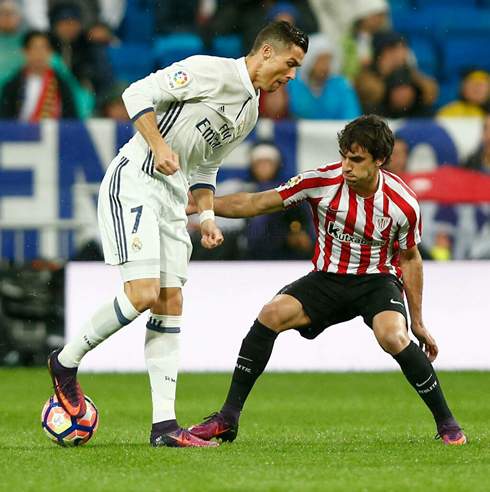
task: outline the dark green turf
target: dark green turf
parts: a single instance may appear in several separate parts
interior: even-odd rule
[[[434,440],[435,426],[428,411],[400,373],[296,374],[266,374],[258,381],[241,419],[239,436],[234,443],[206,449],[153,449],[148,443],[151,412],[147,375],[82,375],[80,379],[85,392],[95,401],[100,413],[100,427],[92,441],[79,448],[61,448],[49,441],[41,430],[40,412],[51,391],[47,371],[36,369],[0,369],[1,404],[0,433],[0,491],[27,491],[247,491],[490,491],[490,373],[440,373],[440,380],[453,411],[468,435],[469,443],[465,446],[448,446]],[[199,422],[202,417],[220,408],[228,388],[230,376],[226,374],[182,374],[179,380],[177,410],[180,423],[186,426]]]

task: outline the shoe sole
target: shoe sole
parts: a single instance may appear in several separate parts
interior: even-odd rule
[[[199,445],[201,444],[192,444],[187,441],[183,441],[179,439],[172,438],[166,437],[168,438],[162,439],[159,441],[150,441],[151,447],[170,447],[174,448],[191,447],[217,447],[219,443],[213,443],[211,444],[207,441],[202,440],[205,444]]]
[[[444,441],[443,440],[444,444],[453,445],[463,445],[467,443],[467,439],[466,436],[463,436],[463,437],[456,441]]]

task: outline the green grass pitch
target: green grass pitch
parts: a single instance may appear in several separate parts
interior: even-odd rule
[[[237,441],[216,448],[192,449],[151,448],[148,443],[151,418],[149,383],[145,374],[81,374],[81,385],[99,408],[100,425],[94,439],[80,448],[61,448],[48,440],[41,429],[40,414],[44,403],[52,393],[47,369],[0,369],[1,402],[0,427],[0,490],[9,492],[74,490],[81,491],[301,491],[490,491],[490,372],[442,372],[439,376],[452,410],[470,439],[466,446],[449,446],[434,440],[435,426],[429,412],[400,373],[343,373],[264,374],[257,383],[245,408]],[[229,385],[230,374],[183,374],[178,378],[177,411],[180,425],[190,426],[221,406]]]

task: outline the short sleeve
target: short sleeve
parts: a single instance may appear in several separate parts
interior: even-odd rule
[[[285,183],[276,188],[276,191],[278,191],[284,203],[284,208],[286,209],[308,198],[308,189],[305,185],[305,176],[306,172],[295,176],[291,178]]]
[[[405,213],[404,218],[400,226],[398,239],[400,248],[403,249],[410,249],[421,242],[422,228],[422,223],[419,205],[417,201],[414,205],[410,206],[409,210]]]
[[[123,100],[129,115],[133,122],[144,113],[154,110],[157,104],[167,102],[190,100],[201,100],[213,97],[218,91],[221,84],[221,72],[209,66],[212,61],[210,56],[207,64],[198,57],[192,57],[181,62],[175,63],[146,77],[131,84],[123,93]]]

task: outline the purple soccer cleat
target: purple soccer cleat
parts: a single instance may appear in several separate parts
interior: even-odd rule
[[[62,349],[57,349],[50,354],[47,361],[48,369],[52,379],[55,393],[61,405],[70,416],[77,418],[83,417],[87,411],[86,407],[85,396],[78,382],[77,375],[77,368],[65,368],[58,360],[58,355]]]
[[[434,437],[437,439],[441,439],[445,444],[456,445],[461,445],[466,443],[467,439],[465,435],[459,426],[455,421],[448,424],[440,424],[437,426],[438,434]]]
[[[155,437],[150,438],[150,444],[154,447],[215,447],[220,445],[216,442],[208,442],[192,435],[187,429],[180,428],[172,432]]]
[[[207,441],[211,440],[212,438],[216,438],[220,439],[224,442],[233,442],[237,436],[238,430],[238,423],[235,425],[229,423],[221,413],[216,412],[205,418],[203,423],[190,427],[189,432],[193,435]]]

